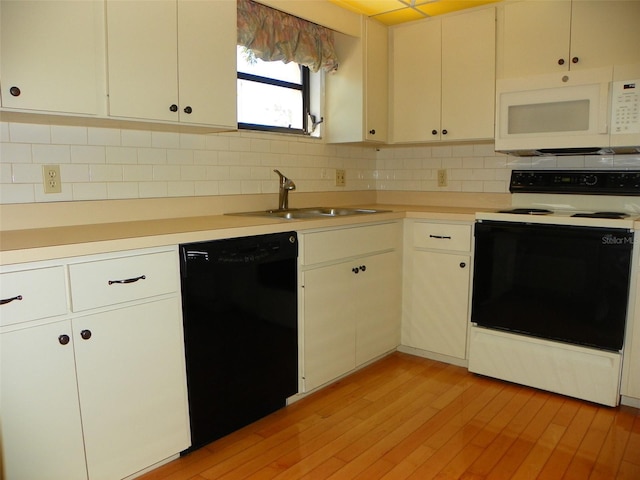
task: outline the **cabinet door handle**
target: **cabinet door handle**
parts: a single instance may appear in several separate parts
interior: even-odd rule
[[[445,135],[449,132],[445,129],[443,129],[442,132],[443,135]]]
[[[438,133],[438,131],[434,129],[434,130],[431,131],[432,135],[437,135]]]
[[[358,274],[359,273],[359,269],[358,267],[354,267],[353,266],[352,271],[354,274]]]
[[[374,129],[373,129],[369,131],[369,134],[374,135],[376,134],[376,130]]]
[[[176,104],[172,104],[171,106],[170,104],[169,110],[172,112],[177,112],[178,110],[178,106]]]
[[[557,63],[559,64],[557,65],[564,65],[565,61],[563,58],[559,58]]]
[[[69,343],[70,339],[69,335],[63,334],[58,337],[58,340],[61,345],[66,345]]]
[[[22,295],[17,295],[17,296],[0,300],[0,305],[2,305],[10,303],[16,300],[20,301],[23,299]]]
[[[193,110],[192,111],[192,107],[188,106],[184,108],[184,112],[187,114],[191,114]]]
[[[108,281],[108,285],[117,284],[125,284],[137,282],[137,281],[146,279],[146,275],[140,275],[142,276],[127,279],[119,280],[110,280]]]
[[[451,236],[435,235],[430,234],[429,236],[430,238],[441,239],[451,239]]]
[[[364,272],[365,270],[366,272],[366,267],[367,269],[366,265],[363,265],[359,267],[360,271]]]
[[[91,338],[92,334],[93,333],[89,330],[82,330],[80,333],[82,339],[87,340]]]
[[[571,62],[575,64],[579,63],[579,57],[573,57],[571,61],[573,61]]]
[[[466,263],[464,262],[462,262],[459,264],[460,268],[464,268],[466,267]]]
[[[12,86],[9,90],[10,94],[15,97],[16,97],[20,96],[21,92],[20,88],[16,86]]]

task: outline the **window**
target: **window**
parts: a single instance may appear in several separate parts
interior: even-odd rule
[[[251,51],[242,46],[237,46],[237,93],[238,127],[242,129],[260,130],[302,134],[307,133],[307,120],[309,108],[310,87],[309,74],[309,69],[294,62],[285,63],[281,61],[264,61],[256,58]]]

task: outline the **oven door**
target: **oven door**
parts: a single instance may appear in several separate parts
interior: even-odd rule
[[[628,299],[633,235],[629,230],[621,229],[492,221],[478,221],[475,230],[475,256],[471,321],[479,326],[613,351],[622,349]]]

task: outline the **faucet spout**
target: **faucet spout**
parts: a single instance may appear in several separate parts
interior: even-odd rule
[[[296,186],[294,182],[281,173],[279,170],[276,169],[273,171],[279,175],[279,204],[278,209],[282,210],[284,209],[288,209],[288,194],[290,190],[295,190]]]

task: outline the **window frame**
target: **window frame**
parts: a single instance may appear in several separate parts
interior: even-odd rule
[[[265,84],[294,90],[298,90],[302,92],[302,129],[240,122],[237,123],[238,129],[247,130],[253,130],[304,135],[308,135],[308,123],[310,108],[310,68],[297,64],[301,71],[301,84],[293,83],[277,79],[237,71],[237,80],[242,80]]]

